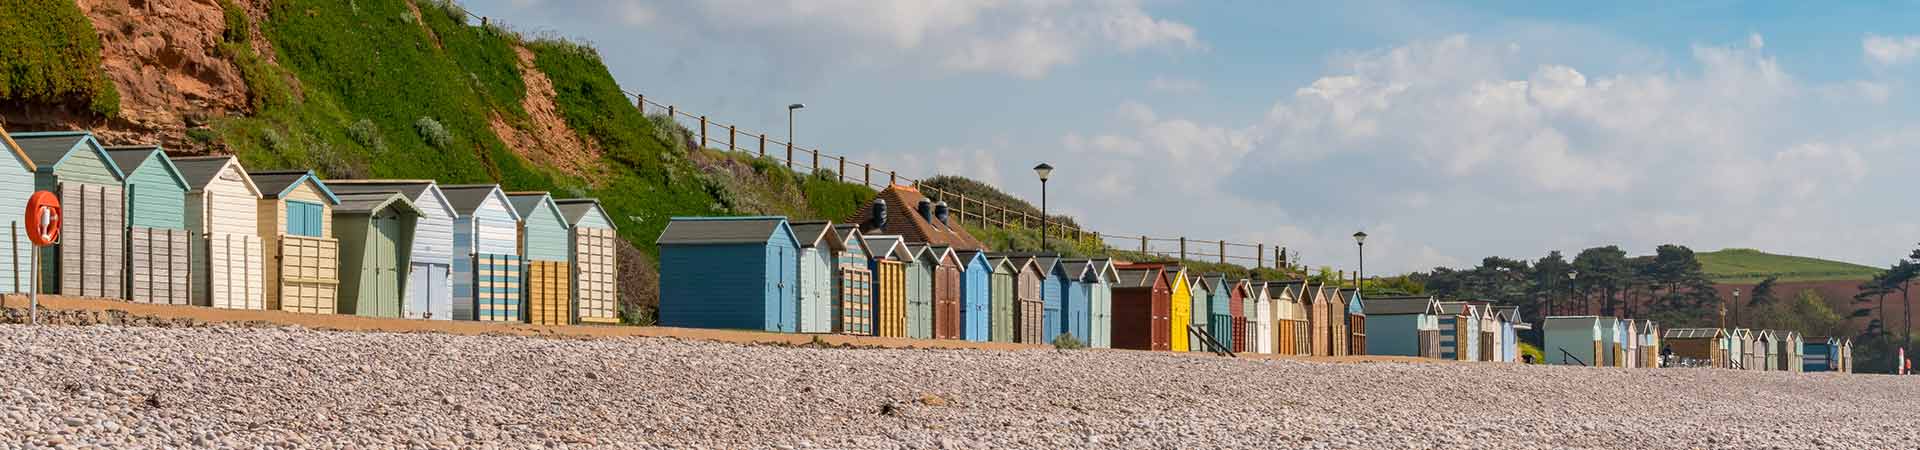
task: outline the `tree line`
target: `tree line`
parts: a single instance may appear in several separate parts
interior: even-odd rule
[[[1853,298],[1855,308],[1849,317],[1867,319],[1856,340],[1856,368],[1878,372],[1893,372],[1897,351],[1903,348],[1911,352],[1916,347],[1912,334],[1911,288],[1916,278],[1920,278],[1920,249],[1916,249],[1884,271],[1859,286],[1860,292]],[[1891,297],[1898,298],[1902,317],[1888,317],[1887,300]],[[1897,323],[1898,329],[1892,329]]]
[[[1598,315],[1655,320],[1670,327],[1718,326],[1720,301],[1693,250],[1685,246],[1668,244],[1657,247],[1652,255],[1630,256],[1622,249],[1613,245],[1584,249],[1569,260],[1558,250],[1532,261],[1495,256],[1484,258],[1478,266],[1466,269],[1437,267],[1428,272],[1409,274],[1412,281],[1424,286],[1425,292],[1440,298],[1482,300],[1504,305],[1519,305],[1530,322],[1552,315]]]

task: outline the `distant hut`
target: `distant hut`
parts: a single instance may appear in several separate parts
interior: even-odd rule
[[[754,217],[674,217],[656,242],[660,250],[660,300],[659,323],[665,326],[797,332],[798,243],[784,217]]]
[[[268,262],[265,273],[267,308],[306,313],[334,314],[337,304],[339,247],[333,233],[332,210],[338,203],[338,199],[313,171],[295,170],[291,171],[256,171],[248,174],[264,194],[260,204],[260,233],[264,241]]]
[[[864,236],[857,225],[839,224],[833,227],[834,238],[841,243],[840,250],[834,255],[833,280],[833,329],[835,333],[854,335],[872,335],[874,320],[873,298],[874,294],[874,276],[870,266],[873,253],[865,243]]]
[[[1253,302],[1250,328],[1252,328],[1253,352],[1263,354],[1274,354],[1275,339],[1273,335],[1274,315],[1274,303],[1270,296],[1270,286],[1276,284],[1266,281],[1253,281],[1249,296]]]
[[[1482,313],[1475,305],[1467,302],[1440,302],[1442,314],[1439,320],[1441,329],[1441,347],[1442,357],[1464,361],[1476,361],[1481,359]],[[1449,327],[1453,328],[1449,334]]]
[[[1170,352],[1187,352],[1191,350],[1189,327],[1194,321],[1193,297],[1190,283],[1187,282],[1188,275],[1184,265],[1168,265],[1162,268],[1162,276],[1166,278],[1169,290],[1169,314],[1168,319],[1169,331],[1168,338]]]
[[[187,182],[162,149],[156,146],[110,147],[107,154],[125,174],[125,214],[127,221],[127,235],[128,299],[135,302],[183,305],[190,303],[190,240],[185,217]]]
[[[1802,339],[1802,372],[1819,372],[1836,371],[1837,367],[1835,353],[1838,347],[1838,340],[1832,337],[1816,336]]]
[[[11,239],[0,240],[0,293],[12,294],[30,292],[34,287],[30,253],[34,248],[26,233],[25,213],[27,200],[34,191],[35,166],[33,162],[4,130],[0,130],[0,144],[5,146],[5,152],[11,156],[0,163],[0,223],[8,227]]]
[[[1090,287],[1088,283],[1092,270],[1090,261],[1085,259],[1068,259],[1061,262],[1064,271],[1061,275],[1064,303],[1066,332],[1081,342],[1090,345],[1092,340],[1091,329]]]
[[[1364,303],[1369,354],[1426,357],[1437,357],[1428,349],[1437,348],[1432,341],[1438,335],[1441,313],[1438,302],[1431,296],[1408,296],[1404,297],[1381,297],[1369,299]]]
[[[1009,258],[1016,269],[1015,301],[1016,309],[1015,335],[1017,343],[1044,344],[1047,328],[1045,310],[1046,271],[1040,267],[1040,257],[1023,256]]]
[[[41,249],[42,292],[62,295],[124,299],[126,265],[124,172],[109,158],[104,149],[90,132],[48,132],[16,133],[11,136],[17,146],[31,159],[36,171],[33,188],[55,192],[62,205],[62,231],[58,244]]]
[[[1654,368],[1660,368],[1660,356],[1663,343],[1661,338],[1662,334],[1661,330],[1656,322],[1649,320],[1641,321],[1639,329],[1641,344],[1641,355],[1639,359],[1639,367]]]
[[[1729,337],[1726,330],[1718,328],[1676,328],[1665,330],[1662,339],[1665,348],[1671,349],[1674,358],[1681,360],[1691,360],[1710,367],[1721,368],[1729,367],[1728,341]],[[1670,361],[1670,363],[1677,363],[1682,361]]]
[[[1522,321],[1519,306],[1499,306],[1494,309],[1498,325],[1498,333],[1496,337],[1496,341],[1498,348],[1497,361],[1504,362],[1520,362],[1518,330]]]
[[[454,233],[454,219],[458,214],[434,180],[329,180],[327,186],[337,194],[376,192],[398,192],[407,197],[421,213],[413,229],[413,241],[405,276],[407,284],[403,294],[402,317],[415,319],[452,320],[452,269]]]
[[[446,185],[439,188],[455,210],[452,261],[453,296],[452,309],[453,319],[499,322],[519,321],[521,316],[520,301],[524,278],[520,253],[519,215],[503,191],[496,185]]]
[[[572,291],[574,320],[583,323],[616,324],[620,322],[618,243],[617,229],[611,216],[596,199],[555,199],[554,203],[561,211],[569,227],[569,257],[573,274]]]
[[[1747,361],[1746,370],[1765,371],[1772,370],[1773,360],[1772,356],[1773,344],[1777,339],[1772,330],[1753,330],[1750,334],[1749,344],[1746,348],[1747,354]]]
[[[1343,290],[1342,298],[1345,302],[1345,318],[1347,345],[1343,347],[1346,355],[1364,355],[1369,354],[1367,345],[1366,314],[1364,308],[1364,298],[1359,290]]]
[[[989,338],[990,342],[1016,342],[1018,333],[1016,325],[1018,306],[1015,299],[1016,281],[1020,271],[1014,263],[1014,258],[996,254],[988,257],[991,269],[989,280],[990,288],[989,304],[990,316],[989,323],[990,327]]]
[[[991,280],[994,267],[993,263],[984,251],[974,250],[959,250],[954,253],[961,264],[960,291],[962,315],[961,326],[961,339],[977,342],[986,342],[990,340],[992,319],[991,302],[993,287]]]
[[[908,249],[900,236],[867,234],[862,237],[870,252],[871,264],[869,268],[874,274],[873,306],[874,310],[874,335],[885,337],[907,337],[909,326],[907,317],[909,288],[907,280],[909,263],[915,258],[912,251]]]
[[[1033,257],[1033,261],[1037,268],[1040,278],[1042,313],[1041,343],[1052,343],[1059,335],[1068,333],[1065,305],[1068,292],[1066,269],[1058,255],[1047,254]]]
[[[1793,372],[1803,372],[1804,354],[1802,349],[1803,339],[1798,332],[1789,330],[1775,332],[1777,339],[1774,349],[1774,370]]]
[[[1113,311],[1112,326],[1112,348],[1159,351],[1169,351],[1171,297],[1172,289],[1164,270],[1166,266],[1159,264],[1116,264],[1115,279],[1111,291]]]
[[[958,340],[962,338],[963,320],[963,302],[962,283],[964,271],[963,264],[951,247],[937,246],[931,248],[936,258],[933,275],[933,293],[934,313],[932,317],[934,324],[933,331],[935,339]]]
[[[348,194],[336,194],[341,203],[333,208],[335,232],[340,245],[340,292],[336,311],[341,314],[394,318],[403,317],[405,291],[415,230],[422,213],[407,196],[399,192],[359,192]]]
[[[790,224],[800,245],[800,251],[798,259],[799,275],[798,295],[799,299],[799,333],[826,333],[832,331],[832,276],[833,256],[842,246],[831,232],[833,223],[823,220],[794,222]]]
[[[1227,280],[1224,274],[1216,273],[1211,273],[1204,276],[1208,289],[1208,307],[1209,317],[1207,322],[1210,336],[1227,350],[1235,350],[1234,339],[1235,332],[1234,327],[1235,321],[1233,313],[1236,303],[1233,297],[1234,286]]]
[[[1112,288],[1118,276],[1111,259],[1097,258],[1090,261],[1086,282],[1089,293],[1088,300],[1090,315],[1089,329],[1090,339],[1089,346],[1095,348],[1112,348],[1113,321]]]
[[[1311,336],[1307,310],[1302,300],[1306,294],[1307,283],[1302,280],[1279,282],[1277,287],[1270,288],[1270,296],[1278,295],[1273,299],[1276,303],[1275,338],[1275,353],[1285,355],[1310,355]]]
[[[1543,323],[1544,344],[1542,351],[1547,364],[1561,365],[1600,366],[1604,357],[1601,316],[1551,316],[1546,318]],[[1443,318],[1443,334],[1446,325]]]
[[[1727,329],[1728,345],[1727,352],[1728,368],[1746,370],[1750,365],[1749,356],[1753,338],[1752,330],[1740,328]]]
[[[912,256],[906,262],[907,306],[906,312],[907,328],[907,337],[917,339],[933,339],[933,305],[935,269],[939,263],[939,255],[933,251],[931,245],[909,243],[906,248]]]
[[[571,324],[571,289],[574,276],[571,262],[570,225],[547,192],[508,192],[507,197],[521,217],[520,232],[525,279],[522,299],[524,322],[535,324]]]
[[[189,185],[184,213],[190,240],[190,295],[194,305],[218,308],[260,310],[266,308],[264,270],[267,263],[263,240],[259,234],[259,210],[262,194],[235,157],[230,156],[170,158]]]
[[[1624,322],[1615,317],[1598,317],[1599,326],[1601,330],[1601,338],[1602,346],[1601,353],[1594,365],[1606,367],[1617,367],[1624,356],[1623,337],[1625,333]]]
[[[1251,322],[1252,302],[1251,281],[1242,279],[1229,281],[1229,309],[1232,320],[1233,347],[1237,353],[1253,352],[1257,346],[1251,344],[1253,329]]]

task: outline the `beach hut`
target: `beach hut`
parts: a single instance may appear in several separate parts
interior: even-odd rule
[[[519,226],[522,262],[525,270],[522,303],[524,321],[534,324],[570,324],[572,315],[571,300],[572,273],[569,225],[548,192],[508,192],[507,197],[521,218]],[[796,284],[790,290],[799,290]]]
[[[1016,281],[1020,271],[1012,258],[1002,255],[995,255],[988,258],[991,269],[989,280],[990,288],[989,303],[990,317],[988,321],[990,326],[989,337],[990,342],[1017,342],[1017,329],[1018,305],[1015,299]]]
[[[1772,357],[1772,344],[1775,338],[1771,330],[1751,330],[1748,335],[1749,338],[1745,347],[1746,357],[1745,370],[1760,371],[1771,370]]]
[[[1113,315],[1111,290],[1118,276],[1111,259],[1098,258],[1091,260],[1085,283],[1089,292],[1087,302],[1090,315],[1088,330],[1090,337],[1089,346],[1095,348],[1112,348],[1112,321]]]
[[[1442,344],[1443,357],[1450,353],[1454,359],[1465,361],[1481,361],[1482,325],[1482,311],[1470,302],[1440,302],[1443,314],[1441,325],[1443,329]],[[1445,329],[1448,325],[1448,317],[1458,318],[1452,323],[1456,339],[1452,339],[1453,349],[1449,350]]]
[[[1273,354],[1275,342],[1273,335],[1274,316],[1273,303],[1269,293],[1271,288],[1275,283],[1263,281],[1253,281],[1249,296],[1253,302],[1253,312],[1249,314],[1251,321],[1249,326],[1252,330],[1252,352],[1266,354]]]
[[[1804,363],[1803,340],[1802,336],[1796,331],[1776,331],[1777,340],[1774,347],[1774,370],[1793,372],[1802,372]]]
[[[874,335],[874,275],[870,266],[874,252],[866,245],[863,234],[857,225],[839,224],[833,227],[834,239],[840,242],[840,250],[833,255],[833,329],[835,333],[854,335]]]
[[[1016,270],[1015,302],[1016,308],[1015,337],[1018,343],[1043,344],[1047,342],[1043,339],[1047,330],[1045,308],[1046,272],[1040,267],[1040,258],[1028,256],[1009,257]]]
[[[930,251],[936,256],[933,274],[933,334],[936,339],[958,340],[962,338],[963,319],[963,303],[962,284],[964,270],[961,262],[951,247],[941,246],[933,246]]]
[[[1748,367],[1748,348],[1751,344],[1752,336],[1751,330],[1740,328],[1727,329],[1727,347],[1726,352],[1727,364],[1726,368],[1737,369],[1744,369]]]
[[[1496,340],[1499,349],[1497,362],[1520,362],[1518,331],[1522,321],[1518,306],[1497,306],[1494,310],[1497,319],[1498,329]]]
[[[1063,291],[1065,332],[1081,342],[1090,346],[1092,341],[1090,298],[1092,294],[1088,281],[1093,268],[1091,262],[1085,259],[1064,259],[1060,264],[1063,271],[1059,273]]]
[[[265,310],[265,271],[266,261],[264,241],[260,236],[258,209],[263,196],[234,156],[177,157],[170,159],[188,183],[184,212],[190,240],[190,295],[194,305],[231,309]]]
[[[521,316],[520,300],[523,281],[520,247],[519,223],[521,217],[497,185],[447,185],[439,188],[455,211],[452,259],[453,300],[451,309],[454,320],[470,320],[500,322],[519,321]]]
[[[911,256],[906,262],[907,306],[906,313],[907,337],[917,339],[933,339],[933,284],[934,271],[939,262],[939,256],[933,252],[930,245],[910,243],[906,245]]]
[[[1213,336],[1211,324],[1211,289],[1203,274],[1190,272],[1185,276],[1190,299],[1190,311],[1187,331],[1182,331],[1189,334],[1190,350],[1200,352],[1213,351],[1206,347],[1206,342]]]
[[[1251,343],[1251,282],[1247,280],[1228,280],[1229,308],[1234,351],[1238,353],[1252,352],[1254,347]]]
[[[1369,333],[1368,352],[1374,355],[1390,355],[1424,357],[1436,357],[1428,348],[1435,348],[1432,341],[1439,333],[1441,311],[1438,302],[1431,296],[1408,296],[1404,297],[1381,297],[1369,299],[1365,302],[1365,326]]]
[[[620,320],[617,233],[612,217],[596,199],[555,199],[554,203],[561,211],[569,227],[569,254],[573,276],[571,286],[574,320],[581,323],[618,324]]]
[[[1314,284],[1310,282],[1303,287],[1300,299],[1304,314],[1305,324],[1308,330],[1305,342],[1306,352],[1300,354],[1306,356],[1324,356],[1331,355],[1331,348],[1329,344],[1330,327],[1328,323],[1327,308],[1323,306],[1327,300],[1325,292],[1326,288],[1326,283]]]
[[[4,130],[0,130],[0,144],[6,147],[6,153],[11,156],[0,164],[0,223],[8,227],[10,239],[0,240],[0,293],[23,293],[31,291],[34,287],[32,276],[30,253],[34,248],[26,233],[25,214],[26,202],[34,191],[35,166],[31,160]]]
[[[127,298],[133,302],[184,305],[191,303],[190,252],[191,245],[185,217],[187,182],[161,148],[154,146],[108,148],[108,155],[126,175],[124,184],[127,252]]]
[[[1623,357],[1623,336],[1625,329],[1621,320],[1613,317],[1599,317],[1598,321],[1601,329],[1601,337],[1602,347],[1601,352],[1594,365],[1605,367],[1618,367]]]
[[[1621,336],[1622,349],[1619,360],[1614,366],[1618,367],[1631,368],[1637,367],[1636,361],[1639,350],[1638,331],[1638,321],[1630,319],[1623,319],[1619,322],[1624,330]]]
[[[1067,270],[1058,255],[1049,254],[1034,257],[1033,261],[1037,268],[1040,276],[1042,315],[1041,343],[1052,343],[1058,335],[1067,333],[1066,298],[1069,291],[1066,274]]]
[[[799,262],[798,310],[799,314],[798,323],[800,333],[826,333],[832,331],[832,278],[833,256],[840,246],[840,241],[832,234],[832,223],[828,221],[804,221],[789,223],[800,245]]]
[[[1111,289],[1111,298],[1113,310],[1112,325],[1113,333],[1111,348],[1159,351],[1170,351],[1171,284],[1165,273],[1165,266],[1157,264],[1115,264],[1115,280]]]
[[[1662,346],[1661,331],[1657,323],[1650,320],[1645,320],[1640,323],[1639,331],[1640,347],[1641,354],[1638,360],[1639,366],[1649,368],[1661,368],[1660,356]]]
[[[397,192],[407,197],[421,214],[415,222],[412,243],[404,277],[407,283],[403,295],[402,315],[407,319],[452,320],[452,269],[454,233],[454,219],[458,214],[434,180],[328,180],[327,185],[336,195],[373,192]]]
[[[991,300],[993,289],[991,281],[994,265],[985,252],[977,250],[956,250],[955,255],[961,263],[960,291],[962,315],[961,326],[961,338],[969,341],[986,342],[990,340],[991,328]]]
[[[360,192],[349,194],[337,194],[340,203],[332,209],[335,234],[339,243],[339,297],[336,311],[341,314],[395,318],[404,316],[404,292],[407,285],[415,230],[422,213],[405,194],[398,192]]]
[[[907,337],[909,325],[907,320],[908,296],[911,290],[907,281],[909,263],[915,258],[901,236],[865,234],[863,240],[871,253],[869,269],[874,275],[873,307],[874,311],[874,335],[886,337]]]
[[[665,326],[794,332],[798,331],[798,242],[785,218],[769,216],[742,217],[673,217],[656,243],[660,253],[660,300],[659,323]]]
[[[1709,367],[1724,368],[1729,366],[1728,343],[1729,336],[1723,328],[1675,328],[1665,330],[1662,339],[1663,345],[1672,351],[1673,356],[1676,360],[1669,363],[1690,361],[1694,364],[1703,364]]]
[[[41,250],[42,292],[73,296],[125,299],[123,279],[125,272],[125,220],[124,173],[107,155],[104,149],[89,132],[36,132],[12,134],[15,142],[36,168],[33,188],[55,192],[62,204],[62,231],[59,243]]]
[[[1803,356],[1801,370],[1805,372],[1820,372],[1835,371],[1836,367],[1834,353],[1837,348],[1837,339],[1830,337],[1815,336],[1802,339],[1802,348],[1801,352]]]
[[[1315,327],[1319,334],[1314,337],[1316,349],[1314,356],[1340,356],[1346,354],[1349,344],[1349,332],[1347,324],[1347,304],[1339,288],[1340,280],[1335,282],[1322,284],[1315,295],[1313,316],[1320,324]]]
[[[1208,331],[1213,340],[1219,343],[1226,350],[1235,351],[1234,338],[1234,327],[1235,321],[1233,312],[1237,304],[1233,297],[1233,285],[1226,279],[1224,274],[1216,273],[1210,273],[1203,277],[1207,289]]]
[[[1187,281],[1188,275],[1184,266],[1178,265],[1168,265],[1161,269],[1162,275],[1166,280],[1169,289],[1168,342],[1169,350],[1175,352],[1187,352],[1191,350],[1189,327],[1192,323],[1194,314],[1191,286]]]
[[[1347,343],[1345,347],[1346,355],[1368,355],[1367,330],[1365,324],[1366,316],[1363,297],[1358,290],[1346,290],[1341,297],[1345,302],[1345,319]]]
[[[1311,337],[1307,310],[1302,301],[1308,285],[1304,280],[1279,282],[1277,287],[1270,289],[1270,296],[1276,295],[1275,349],[1277,354],[1290,355],[1303,355],[1310,354]]]
[[[1544,345],[1542,351],[1547,364],[1562,365],[1599,366],[1604,356],[1602,337],[1603,333],[1601,317],[1595,316],[1551,316],[1545,318],[1543,322]],[[1445,326],[1443,322],[1443,334]]]
[[[1842,337],[1838,339],[1838,349],[1835,353],[1835,360],[1839,361],[1839,372],[1844,373],[1853,373],[1855,366],[1855,362],[1853,353],[1854,343],[1850,337]]]
[[[259,206],[259,232],[262,237],[268,263],[265,271],[267,308],[296,312],[326,314],[335,313],[337,303],[339,248],[335,238],[331,212],[339,200],[313,171],[256,171],[248,174],[264,195]]]

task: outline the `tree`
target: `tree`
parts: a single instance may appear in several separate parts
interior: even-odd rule
[[[1532,277],[1532,288],[1529,293],[1530,297],[1537,299],[1541,303],[1545,303],[1547,307],[1543,308],[1537,306],[1533,309],[1540,310],[1547,314],[1557,312],[1561,308],[1553,308],[1559,303],[1548,300],[1562,295],[1571,296],[1568,274],[1573,270],[1573,266],[1565,260],[1560,251],[1552,251],[1546,256],[1536,261],[1533,266]]]
[[[1573,262],[1574,270],[1578,270],[1578,277],[1574,282],[1583,299],[1596,291],[1600,293],[1604,302],[1610,305],[1619,294],[1621,288],[1625,286],[1631,276],[1626,253],[1617,246],[1607,246],[1585,249],[1576,256]],[[1591,308],[1583,312],[1592,313]]]
[[[1754,286],[1748,301],[1748,306],[1756,308],[1764,308],[1771,304],[1776,300],[1773,292],[1774,286],[1778,279],[1778,276],[1770,276]]]
[[[1910,297],[1910,291],[1911,285],[1915,278],[1920,276],[1920,265],[1910,260],[1903,259],[1891,267],[1885,274],[1885,287],[1891,291],[1896,291],[1901,294],[1904,317],[1901,342],[1903,346],[1907,343],[1912,341],[1911,335],[1912,327],[1912,305]]]

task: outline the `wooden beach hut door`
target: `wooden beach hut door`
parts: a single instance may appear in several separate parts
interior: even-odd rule
[[[123,298],[124,246],[123,240],[125,227],[123,187],[83,183],[62,183],[57,187],[67,225],[58,248],[58,293],[71,296]]]
[[[373,267],[367,272],[373,285],[374,303],[370,314],[364,311],[361,315],[372,315],[378,317],[401,317],[401,295],[402,289],[398,269],[400,263],[397,251],[402,233],[402,224],[398,213],[389,209],[379,213],[370,219],[372,223],[370,228],[373,233],[370,251],[373,255]]]
[[[804,273],[800,273],[800,308],[799,331],[805,333],[825,333],[831,331],[831,317],[830,290],[831,264],[828,252],[822,251],[819,245],[800,249],[799,264]]]
[[[582,322],[605,323],[617,323],[619,319],[616,272],[617,267],[614,230],[607,228],[595,228],[581,227],[576,230],[575,269],[577,291],[578,313]]]

